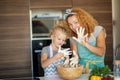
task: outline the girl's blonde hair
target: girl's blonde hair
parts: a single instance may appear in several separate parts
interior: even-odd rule
[[[88,33],[88,37],[90,37],[90,35],[94,30],[95,26],[99,25],[97,24],[99,23],[95,20],[97,19],[92,18],[94,17],[92,16],[84,10],[80,8],[76,7],[77,8],[72,8],[71,11],[67,16],[65,20],[66,27],[68,28],[69,32],[70,34],[71,32],[70,36],[76,36],[77,38],[77,34],[70,29],[68,22],[68,18],[71,16],[75,15],[78,20],[78,22],[79,22],[81,26],[85,28],[85,33],[84,34]],[[69,14],[71,13],[76,13],[74,14]]]
[[[53,35],[54,35],[58,32],[56,31],[60,31],[66,35],[66,38],[68,36],[68,32],[66,28],[66,26],[65,28],[63,23],[59,23],[55,25],[50,31],[50,36]]]

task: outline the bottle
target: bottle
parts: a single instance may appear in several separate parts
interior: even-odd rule
[[[115,60],[114,69],[114,80],[120,80],[120,60]]]
[[[120,46],[120,43],[116,48],[114,56],[114,69],[113,67],[114,73],[114,80],[120,80],[120,48],[119,50]]]

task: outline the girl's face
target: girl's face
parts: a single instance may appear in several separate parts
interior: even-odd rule
[[[76,33],[76,29],[78,28],[79,29],[80,28],[80,24],[79,24],[78,20],[74,14],[73,16],[71,16],[68,18],[68,22],[69,26],[71,29],[72,30]]]
[[[66,35],[60,31],[56,31],[58,32],[54,35],[52,35],[52,42],[54,46],[54,47],[58,49],[60,45],[61,46],[65,43],[66,37]]]

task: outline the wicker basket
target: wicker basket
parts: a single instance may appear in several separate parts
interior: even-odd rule
[[[58,65],[60,66],[57,66],[57,71],[59,76],[64,79],[67,80],[73,80],[80,77],[82,73],[83,69],[83,65],[79,65],[78,67],[72,68],[67,68],[62,65]]]

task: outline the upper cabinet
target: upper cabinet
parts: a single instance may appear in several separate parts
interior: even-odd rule
[[[57,9],[62,9],[71,8],[72,6],[72,0],[30,0],[30,8],[32,9],[43,8],[46,9],[44,8],[49,8],[49,9],[51,8],[54,9],[52,8]]]
[[[91,13],[101,13],[99,12],[103,13],[107,13],[113,11],[111,10],[112,8],[111,9],[112,4],[111,6],[111,0],[99,0],[101,1],[97,0],[91,0],[93,1],[89,0],[72,0],[73,4],[73,7],[80,7],[90,12]]]

